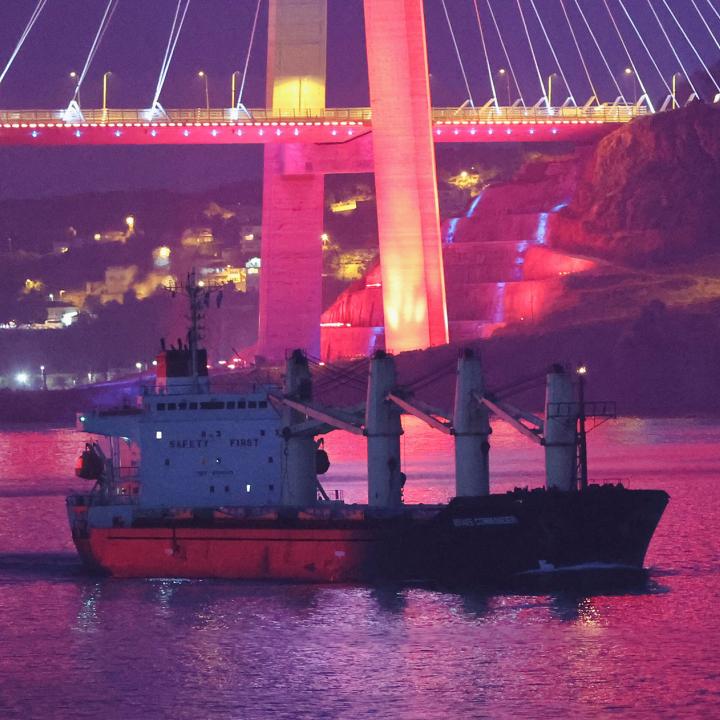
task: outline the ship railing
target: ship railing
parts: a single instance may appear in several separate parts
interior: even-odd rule
[[[190,382],[177,382],[173,381],[164,386],[159,386],[154,382],[140,385],[140,391],[143,396],[150,397],[167,397],[175,395],[183,395],[200,394],[204,395],[221,394],[241,394],[264,393],[271,391],[278,390],[281,386],[274,382],[242,380],[235,378],[212,378],[208,385],[206,377],[197,384]]]

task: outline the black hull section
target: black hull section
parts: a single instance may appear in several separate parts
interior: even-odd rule
[[[553,574],[559,579],[571,572],[599,575],[606,571],[641,571],[650,541],[669,499],[664,491],[628,490],[620,486],[591,486],[583,492],[564,493],[541,490],[522,491],[480,498],[456,498],[426,527],[411,524],[385,549],[392,551],[377,559],[377,570],[385,577],[400,577],[406,580],[430,580],[448,584],[501,584],[538,573]]]

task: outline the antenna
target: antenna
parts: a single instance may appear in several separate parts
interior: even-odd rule
[[[199,389],[199,379],[198,354],[203,337],[202,333],[204,329],[203,322],[210,298],[213,293],[222,291],[222,286],[214,283],[207,283],[202,280],[196,280],[196,272],[194,268],[187,275],[186,282],[162,287],[174,296],[179,291],[184,290],[188,299],[190,312],[188,318],[190,325],[187,334],[187,341],[191,362],[192,392],[197,393]],[[182,341],[178,340],[179,349],[182,349]]]

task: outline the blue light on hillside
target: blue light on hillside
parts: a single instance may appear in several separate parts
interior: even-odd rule
[[[454,241],[458,223],[460,218],[452,218],[449,222],[445,240],[446,244],[452,244]]]
[[[484,194],[484,191],[481,191],[474,199],[470,206],[470,207],[466,215],[467,218],[471,218],[474,214]]]

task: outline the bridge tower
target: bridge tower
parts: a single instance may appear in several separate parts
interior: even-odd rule
[[[310,150],[310,146],[266,144],[264,154],[262,264],[257,354],[276,361],[282,359],[287,348],[304,348],[310,355],[319,356],[322,292],[322,244],[324,196],[324,176],[316,172],[286,174],[285,159],[291,154],[296,159]],[[327,13],[327,0],[270,0],[267,75],[267,107],[301,115],[306,111],[325,109]]]
[[[447,343],[448,335],[436,175],[424,16],[422,0],[364,0],[366,39],[373,128],[374,161],[383,295],[386,348],[393,353]]]
[[[364,0],[366,36],[373,129],[372,135],[387,350],[397,352],[447,343],[448,335],[423,5],[422,0]],[[316,162],[318,155],[310,145],[265,145],[262,265],[258,354],[279,361],[287,348],[303,347],[312,355],[319,355],[324,185],[322,170]],[[275,110],[302,112],[325,107],[327,0],[270,0],[267,93],[267,105]],[[346,172],[357,166],[356,145],[347,144]]]

